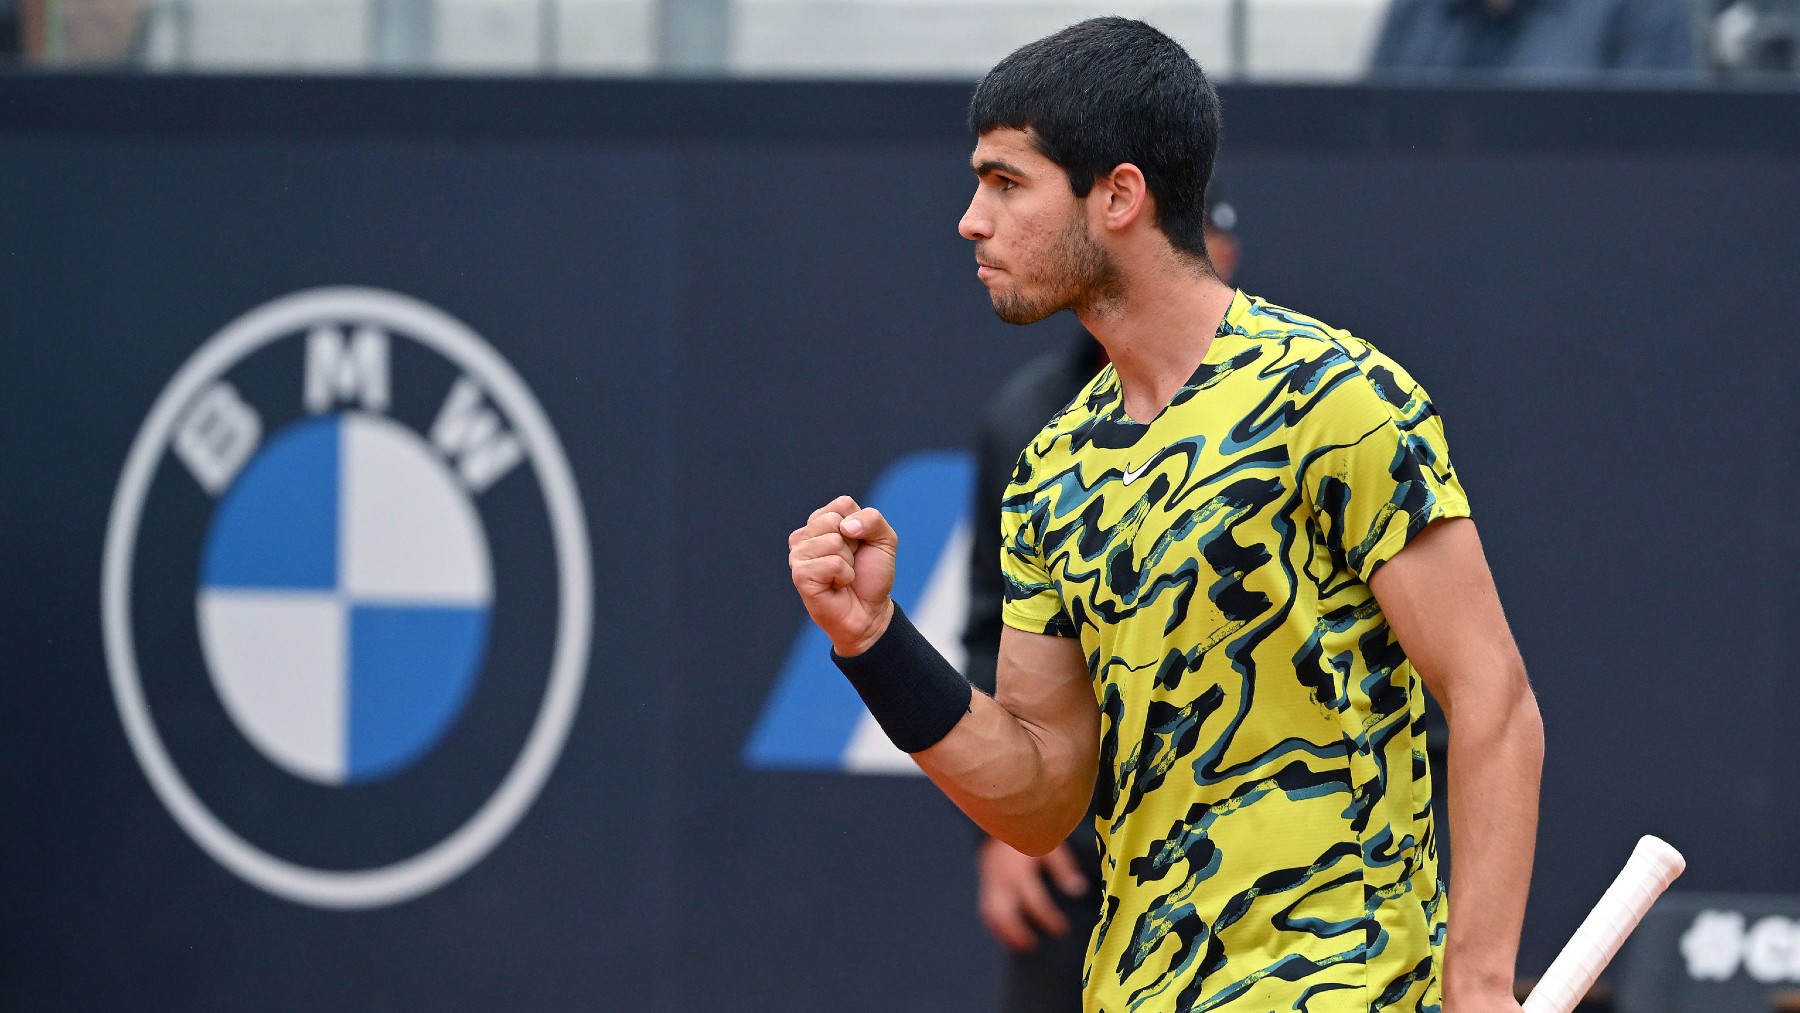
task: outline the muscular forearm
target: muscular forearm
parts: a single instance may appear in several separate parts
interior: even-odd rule
[[[1485,681],[1497,691],[1445,703],[1451,731],[1448,757],[1450,840],[1454,863],[1444,985],[1446,997],[1510,991],[1535,848],[1539,786],[1543,757],[1543,730],[1539,712],[1521,667],[1506,678]]]
[[[1449,724],[1449,827],[1454,864],[1442,990],[1449,1013],[1518,1010],[1511,988],[1534,851],[1539,781],[1543,756],[1542,725],[1520,656],[1507,625],[1473,522],[1463,517],[1434,522],[1370,577],[1371,588],[1406,654],[1443,708]]]
[[[1095,773],[1094,731],[1084,742],[1020,718],[991,697],[976,693],[969,712],[944,740],[913,756],[923,771],[972,819],[989,834],[1025,854],[1043,855],[1060,844],[1085,814],[1092,795]]]

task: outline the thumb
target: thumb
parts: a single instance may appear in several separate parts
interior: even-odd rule
[[[1086,893],[1089,887],[1086,877],[1081,873],[1072,850],[1065,842],[1043,857],[1042,862],[1043,868],[1064,894],[1073,897],[1078,897]]]
[[[872,507],[864,507],[853,512],[840,522],[839,531],[845,536],[886,550],[891,554],[897,554],[897,534],[880,511]]]

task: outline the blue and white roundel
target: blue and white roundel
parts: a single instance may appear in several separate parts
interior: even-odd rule
[[[267,442],[221,498],[205,542],[197,599],[200,639],[214,685],[234,723],[267,758],[295,775],[329,785],[365,782],[397,773],[425,755],[453,725],[470,695],[485,653],[493,591],[488,546],[475,508],[431,446],[411,430],[380,415],[343,412],[290,425]]]

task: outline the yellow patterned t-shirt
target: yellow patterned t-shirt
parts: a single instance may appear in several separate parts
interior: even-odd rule
[[[1466,499],[1449,461],[1441,423],[1425,392],[1394,362],[1350,334],[1238,292],[1199,369],[1154,420],[1140,425],[1126,416],[1116,373],[1105,368],[1022,454],[1003,507],[1004,621],[1020,630],[1080,638],[1101,711],[1103,916],[1090,944],[1084,985],[1089,1012],[1436,1010],[1447,904],[1439,887],[1423,728],[1423,691],[1366,582],[1432,520],[1469,514]]]

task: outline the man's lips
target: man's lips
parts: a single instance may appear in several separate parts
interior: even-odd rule
[[[984,263],[978,262],[978,278],[985,280],[999,273],[1001,269]]]

